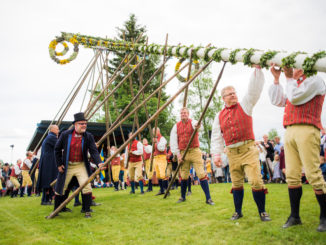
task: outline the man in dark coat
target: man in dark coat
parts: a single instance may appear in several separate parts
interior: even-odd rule
[[[49,133],[45,139],[42,144],[41,155],[39,163],[39,176],[37,184],[37,190],[41,191],[43,192],[42,197],[41,205],[51,205],[52,198],[54,194],[51,186],[49,185],[57,178],[58,172],[57,165],[56,165],[54,149],[58,137],[59,129],[57,125],[50,125],[49,129]]]
[[[55,157],[57,166],[59,171],[55,188],[55,203],[54,210],[67,198],[69,192],[68,185],[72,178],[76,175],[79,185],[83,185],[91,174],[90,162],[88,160],[88,153],[89,153],[95,164],[102,168],[101,159],[92,134],[86,132],[87,125],[87,121],[84,116],[84,113],[81,112],[74,115],[74,122],[73,120],[74,127],[73,129],[64,131],[60,136],[55,146]],[[82,189],[82,200],[85,210],[85,218],[91,217],[90,208],[92,201],[92,191],[91,184],[89,183]]]

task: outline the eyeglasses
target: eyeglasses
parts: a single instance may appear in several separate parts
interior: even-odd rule
[[[231,92],[222,96],[224,97],[228,97],[229,96],[236,95],[236,92]]]
[[[77,124],[82,126],[87,125],[87,123],[77,123]]]

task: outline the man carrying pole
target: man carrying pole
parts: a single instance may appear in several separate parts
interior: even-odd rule
[[[26,159],[24,160],[21,168],[22,172],[23,181],[22,181],[20,197],[23,197],[25,188],[27,185],[27,193],[29,197],[31,196],[32,188],[32,182],[31,178],[29,174],[29,170],[30,170],[32,166],[33,154],[32,152],[27,152],[26,155]]]
[[[112,159],[111,164],[112,171],[112,175],[115,191],[118,191],[119,189],[119,180],[120,168],[120,164],[121,158],[119,153],[115,158]],[[110,153],[110,155],[112,155],[117,151],[117,147],[115,146],[111,146]]]
[[[55,188],[55,201],[54,210],[56,210],[65,199],[63,193],[67,190],[69,182],[76,175],[79,185],[83,184],[91,174],[90,164],[88,160],[88,151],[95,164],[96,164],[101,168],[103,165],[98,151],[96,147],[93,135],[87,132],[86,133],[87,123],[83,113],[81,112],[74,115],[74,122],[73,120],[74,127],[73,129],[64,131],[60,136],[55,146],[55,155],[57,166],[59,171],[57,181]],[[92,189],[89,182],[82,190],[82,198],[85,209],[85,218],[91,218],[90,208],[92,201]]]
[[[235,212],[230,220],[236,220],[242,217],[242,204],[244,192],[243,186],[245,173],[251,185],[254,199],[258,208],[259,214],[262,221],[269,221],[271,220],[265,209],[265,195],[267,192],[262,179],[259,158],[259,153],[255,144],[255,140],[252,123],[252,111],[260,96],[264,83],[264,76],[259,66],[257,66],[250,80],[248,91],[240,104],[238,100],[234,87],[230,86],[223,88],[221,92],[222,98],[225,103],[225,107],[221,112],[216,115],[212,128],[211,147],[211,152],[213,155],[215,165],[219,167],[222,166],[221,154],[223,153],[225,143],[228,149],[227,156],[228,156],[232,183],[232,192],[235,208]]]
[[[142,166],[143,144],[135,138],[134,139],[131,144],[128,144],[125,151],[125,165],[128,169],[131,187],[130,195],[131,194],[135,194],[135,180],[136,178],[139,182],[139,183],[141,194],[144,194],[143,188],[144,182],[143,184]],[[129,138],[133,135],[131,131],[128,135]]]
[[[185,150],[193,132],[197,126],[197,122],[189,118],[189,109],[185,107],[181,109],[181,121],[174,125],[171,132],[170,137],[170,145],[172,153],[177,155],[179,165],[182,164],[180,169],[181,179],[181,196],[177,203],[180,203],[186,201],[186,196],[187,182],[189,175],[190,167],[191,163],[194,167],[200,180],[200,183],[206,197],[206,203],[210,205],[215,205],[211,198],[209,188],[208,182],[208,178],[205,172],[204,167],[204,163],[202,159],[202,154],[199,148],[198,131],[196,134],[185,157],[184,162],[182,162],[182,156]]]

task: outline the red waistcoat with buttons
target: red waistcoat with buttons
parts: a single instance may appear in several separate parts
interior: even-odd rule
[[[15,172],[15,168],[14,165],[11,169],[11,173],[10,176],[13,177],[18,178],[18,176]]]
[[[318,95],[306,103],[301,105],[294,105],[289,102],[289,100],[286,101],[286,104],[284,112],[283,123],[284,127],[295,124],[310,124],[320,129],[323,129],[321,122],[321,113],[325,95]],[[304,76],[302,81],[297,80],[298,88],[305,79],[305,77]]]
[[[167,154],[166,151],[166,147],[165,147],[164,151],[159,151],[157,148],[157,143],[155,143],[154,156],[161,155],[166,155]],[[161,139],[162,137],[162,135],[159,134],[157,138],[158,143]]]
[[[178,144],[179,150],[185,150],[187,146],[192,134],[194,130],[192,126],[192,121],[191,119],[187,119],[189,120],[185,123],[184,123],[181,121],[177,123],[177,128]],[[195,148],[199,147],[198,130],[191,144],[190,148]]]
[[[137,149],[137,146],[138,142],[135,138],[131,145],[131,148],[130,148],[130,144],[129,143],[128,149],[129,149],[131,149],[130,155],[129,157],[129,161],[132,162],[138,162],[142,161],[141,155],[135,155],[131,152],[134,151],[138,150]]]
[[[145,148],[148,144],[144,145],[143,153],[144,151],[143,155],[145,161],[146,160],[150,159],[151,153],[146,153]]]
[[[223,137],[227,146],[243,141],[248,140],[255,140],[253,129],[252,117],[246,114],[239,103],[229,107],[226,107],[220,112],[219,117],[220,126]]]
[[[111,165],[120,165],[120,156],[116,157],[111,161]]]

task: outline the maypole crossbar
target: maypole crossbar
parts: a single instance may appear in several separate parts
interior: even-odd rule
[[[295,52],[291,53],[284,51],[264,51],[252,48],[248,49],[236,49],[220,48],[212,46],[207,47],[190,45],[190,46],[181,45],[181,44],[179,45],[168,45],[166,55],[172,57],[176,57],[182,59],[190,58],[191,50],[193,50],[193,59],[198,59],[208,61],[212,59],[214,62],[228,61],[232,64],[239,62],[249,66],[256,64],[264,68],[268,68],[273,63],[280,67],[285,66],[303,69],[305,74],[309,76],[316,74],[318,72],[326,72],[326,51],[320,51],[314,54],[310,54],[303,52]],[[164,55],[164,45],[154,44],[135,43],[131,42],[89,36],[78,34],[62,32],[62,35],[50,42],[49,49],[50,57],[59,64],[66,64],[75,59],[79,51],[78,45],[82,45],[86,48],[109,50],[115,52],[123,52],[141,54],[148,53],[146,54]],[[69,47],[66,42],[70,42],[74,47],[74,51],[70,57],[66,59],[59,59],[58,56],[63,56],[68,52]],[[55,52],[56,47],[60,42],[65,49],[61,52]]]

